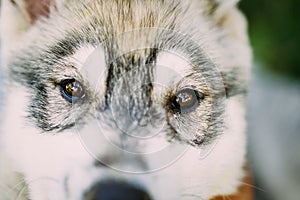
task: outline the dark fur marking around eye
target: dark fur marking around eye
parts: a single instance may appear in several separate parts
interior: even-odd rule
[[[45,109],[48,105],[49,104],[47,98],[47,92],[44,85],[40,84],[42,85],[38,85],[37,88],[35,96],[32,100],[31,106],[29,108],[30,114],[29,118],[33,117],[34,118],[38,127],[44,130],[48,130],[49,128],[49,124],[47,124],[48,119],[49,117]]]
[[[72,122],[65,124],[54,124],[50,118],[50,114],[48,112],[49,103],[48,98],[47,89],[50,89],[45,86],[45,85],[41,84],[36,86],[37,87],[35,90],[36,92],[32,100],[32,102],[29,108],[29,113],[30,113],[28,117],[34,120],[37,126],[38,127],[44,131],[48,132],[52,131],[56,131],[59,132],[72,127],[75,125],[74,122]]]
[[[75,38],[71,36],[67,36],[67,37],[60,41],[59,41],[53,46],[48,50],[50,54],[51,54],[58,58],[63,58],[71,55],[75,53],[76,48],[79,47],[80,43]]]

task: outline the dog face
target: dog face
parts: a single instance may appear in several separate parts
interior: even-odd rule
[[[2,146],[13,170],[21,174],[26,192],[20,198],[37,200],[44,199],[72,199],[77,200],[88,199],[209,199],[217,195],[234,194],[242,179],[245,150],[243,95],[245,91],[247,69],[250,55],[244,33],[231,24],[234,15],[241,19],[233,5],[208,1],[183,3],[179,1],[93,1],[65,1],[61,3],[46,1],[42,5],[36,1],[4,1],[2,14],[3,62],[6,77],[5,94],[5,106],[1,140]],[[16,16],[8,23],[3,20],[12,13]]]

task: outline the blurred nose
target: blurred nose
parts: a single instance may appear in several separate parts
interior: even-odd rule
[[[151,200],[150,196],[145,191],[141,189],[125,183],[106,182],[102,182],[97,184],[91,188],[91,190],[86,193],[85,200]]]

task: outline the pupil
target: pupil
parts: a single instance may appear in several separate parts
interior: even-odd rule
[[[173,112],[177,113],[181,113],[181,107],[179,101],[178,103],[178,98],[175,96],[174,95],[170,102],[170,107]]]

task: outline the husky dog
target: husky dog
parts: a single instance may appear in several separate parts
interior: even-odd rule
[[[2,0],[1,11],[2,51],[2,68],[4,80],[4,105],[1,111],[1,132],[0,136],[1,164],[0,199],[61,200],[204,200],[229,198],[236,199],[250,199],[243,190],[246,160],[245,111],[244,106],[251,56],[244,18],[236,7],[237,0],[82,0]]]

